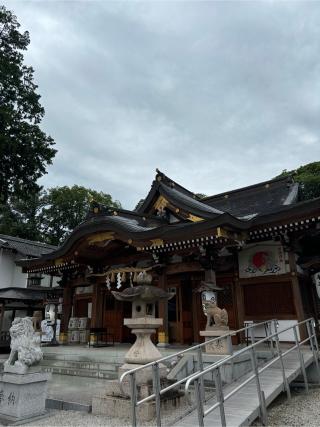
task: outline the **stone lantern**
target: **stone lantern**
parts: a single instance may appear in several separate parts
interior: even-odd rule
[[[130,328],[137,338],[135,342],[125,356],[125,364],[120,369],[120,373],[132,368],[154,361],[162,357],[161,353],[153,343],[150,338],[163,323],[163,318],[155,318],[155,305],[157,301],[170,299],[173,295],[168,293],[162,289],[151,285],[152,276],[144,272],[138,274],[137,281],[138,285],[133,287],[127,288],[121,292],[112,291],[115,298],[121,301],[130,301],[132,304],[132,318],[124,318],[124,325]]]
[[[157,301],[166,300],[170,299],[174,294],[168,293],[162,289],[151,285],[152,280],[152,276],[144,272],[140,272],[137,278],[137,285],[132,287],[127,288],[121,292],[112,291],[115,298],[121,301],[127,301],[132,303],[132,318],[124,318],[124,325],[130,328],[137,338],[135,342],[125,356],[125,362],[119,369],[118,373],[119,379],[127,371],[157,360],[161,358],[161,354],[150,338],[163,323],[163,318],[155,318],[155,305]],[[118,380],[111,380],[106,383],[106,389],[104,395],[93,396],[92,403],[92,414],[103,414],[109,416],[114,416],[115,410],[119,418],[127,418],[131,410],[131,401],[130,403],[131,390],[128,375],[125,380],[120,385]],[[136,390],[138,399],[142,399],[153,393],[153,373],[151,367],[147,367],[136,372],[135,377]],[[141,421],[149,421],[155,417],[155,406],[154,402],[149,401],[140,405],[138,409],[139,417]],[[166,405],[176,405],[180,398],[180,394],[171,394],[165,399]],[[159,363],[159,374],[161,381],[166,382],[167,370],[166,365]]]

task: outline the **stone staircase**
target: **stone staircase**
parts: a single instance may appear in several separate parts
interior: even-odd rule
[[[121,360],[112,358],[102,361],[89,359],[85,361],[86,358],[82,356],[72,355],[60,355],[56,353],[45,353],[41,365],[42,369],[46,372],[50,372],[54,374],[93,378],[97,378],[110,380],[111,379],[116,379],[119,366],[124,362]]]

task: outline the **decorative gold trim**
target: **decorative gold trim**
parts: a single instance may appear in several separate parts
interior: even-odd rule
[[[65,260],[62,258],[58,258],[54,260],[54,265],[57,265],[55,266],[65,263]]]
[[[150,241],[152,242],[152,246],[151,244],[152,248],[154,246],[163,246],[164,243],[162,239],[154,239]]]
[[[196,222],[203,221],[203,218],[201,218],[197,216],[190,214],[189,213],[187,219],[193,222]]]
[[[161,195],[160,195],[154,204],[155,205],[153,205],[156,210],[162,210],[170,203]]]
[[[114,240],[114,232],[104,232],[89,237],[88,236],[87,241],[89,245],[94,245],[94,244],[106,241]]]
[[[217,237],[223,237],[228,238],[230,235],[230,233],[221,227],[217,227]]]

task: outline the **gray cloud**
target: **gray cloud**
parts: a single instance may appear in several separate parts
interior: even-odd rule
[[[157,167],[192,191],[212,194],[272,178],[284,169],[295,168],[302,164],[320,159],[320,96],[320,26],[320,5],[316,2],[172,2],[18,1],[5,1],[6,6],[15,12],[23,28],[30,30],[31,44],[25,56],[26,63],[33,65],[46,115],[43,126],[55,139],[59,152],[41,183],[45,186],[78,184],[108,192],[128,208],[133,208],[136,202],[147,193]]]

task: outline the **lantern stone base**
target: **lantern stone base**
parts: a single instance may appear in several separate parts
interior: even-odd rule
[[[145,385],[151,382],[153,377],[152,368],[148,367],[136,372],[135,376],[136,384],[140,386]],[[126,372],[133,369],[143,366],[138,364],[130,364],[126,363],[120,367],[119,366],[118,375],[119,379]],[[163,379],[167,377],[167,369],[165,365],[159,363],[159,371],[160,379]],[[123,389],[128,388],[129,391],[129,376],[126,376],[123,383]]]
[[[47,382],[51,377],[50,373],[34,372],[32,373],[20,374],[4,373],[0,383],[0,421],[5,425],[14,424],[20,422],[37,418],[46,414],[45,406],[47,394]]]
[[[163,319],[158,318],[142,317],[140,318],[124,319],[124,325],[132,329],[132,333],[136,335],[136,340],[125,356],[125,362],[132,364],[145,364],[161,358],[162,356],[160,352],[157,348],[152,342],[150,338],[151,334],[155,334],[158,327],[162,326]]]
[[[210,330],[200,331],[200,336],[204,336],[206,342],[215,338],[221,337],[221,339],[211,342],[210,342],[205,345],[205,349],[206,353],[218,355],[229,355],[233,354],[233,350],[232,343],[230,335],[226,337],[222,337],[222,336],[231,331],[228,329],[224,329],[214,329]]]
[[[96,415],[104,415],[111,418],[115,417],[122,419],[130,419],[131,413],[131,400],[128,396],[123,394],[119,386],[119,382],[116,380],[108,381],[106,392],[100,395],[93,396],[92,401],[92,413]],[[161,397],[161,411],[166,411],[170,412],[181,404],[185,404],[186,400],[184,394],[172,391]],[[137,418],[139,422],[150,421],[155,418],[156,412],[155,403],[154,400],[142,404],[137,407]],[[149,381],[149,384],[142,384],[137,386],[137,399],[140,400],[152,394],[153,392],[152,385]]]

